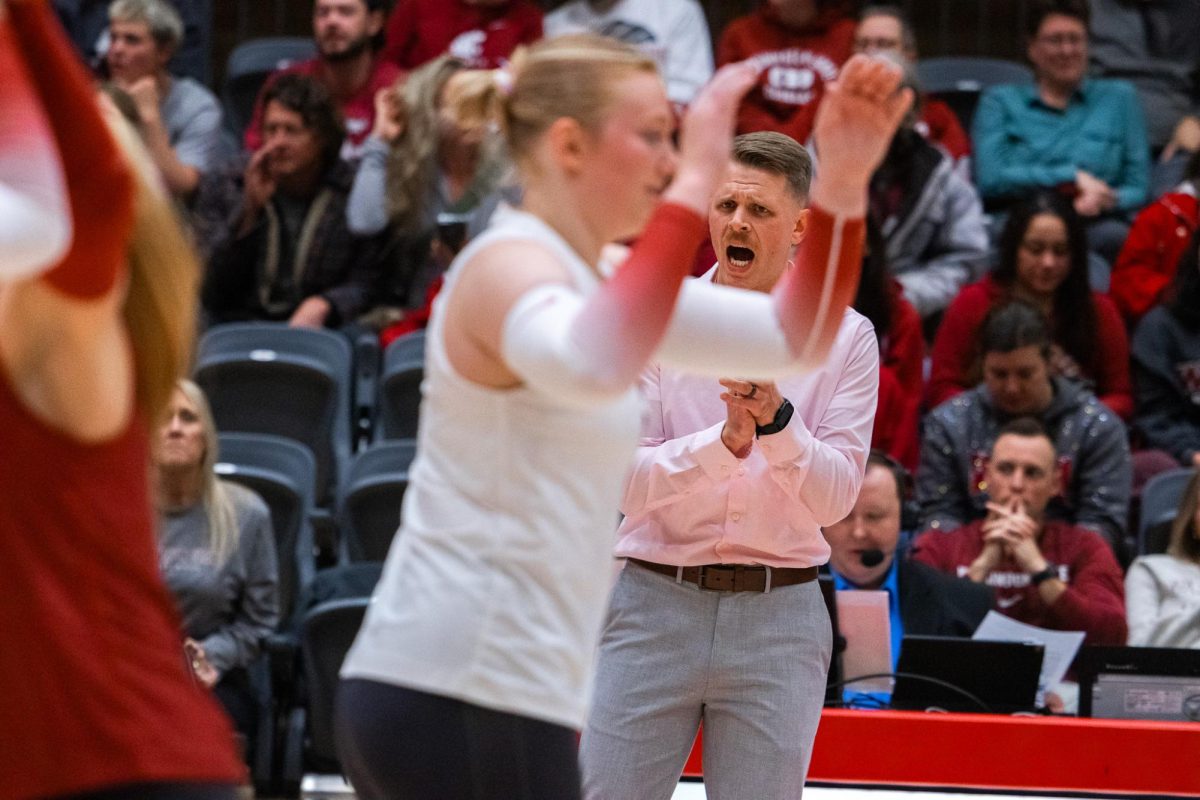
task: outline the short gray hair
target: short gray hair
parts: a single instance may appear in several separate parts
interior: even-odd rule
[[[165,0],[114,0],[109,7],[108,14],[110,22],[141,22],[147,25],[152,37],[160,48],[175,50],[182,41],[184,34],[184,26],[180,15],[173,5]]]
[[[739,135],[734,139],[732,156],[734,161],[745,166],[784,176],[790,193],[802,203],[807,203],[812,179],[812,159],[807,150],[793,138],[781,133],[769,131],[760,131]]]

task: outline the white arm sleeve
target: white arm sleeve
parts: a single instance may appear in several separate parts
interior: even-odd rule
[[[580,346],[577,323],[586,305],[586,299],[566,285],[551,284],[539,286],[526,293],[514,304],[505,320],[501,345],[501,355],[508,366],[530,388],[571,407],[585,407],[610,402],[630,388],[630,382],[602,357],[605,347]]]
[[[690,279],[685,282],[676,304],[675,311],[665,337],[656,354],[656,359],[678,370],[717,377],[740,376],[768,379],[807,371],[807,367],[790,351],[787,339],[778,321],[775,299],[769,294],[714,284],[707,280]]]
[[[0,281],[8,281],[34,274],[51,266],[64,256],[71,238],[70,212],[60,165],[47,131],[45,138],[22,135],[7,128],[6,123],[0,122]]]

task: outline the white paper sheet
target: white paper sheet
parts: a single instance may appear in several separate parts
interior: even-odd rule
[[[1023,623],[992,610],[988,613],[971,638],[979,640],[993,640],[1037,643],[1044,646],[1044,659],[1039,680],[1038,705],[1044,704],[1044,694],[1047,689],[1057,686],[1062,680],[1085,638],[1085,633],[1051,630]]]

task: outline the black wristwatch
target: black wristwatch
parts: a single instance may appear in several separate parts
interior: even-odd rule
[[[772,421],[765,425],[756,425],[756,437],[759,437],[776,433],[784,429],[789,422],[793,414],[794,408],[790,402],[785,397],[777,410]]]
[[[1032,585],[1037,586],[1049,579],[1058,577],[1058,568],[1053,564],[1048,562],[1046,567],[1041,571],[1031,574],[1030,579]]]

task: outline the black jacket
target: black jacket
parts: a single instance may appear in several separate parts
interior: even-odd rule
[[[993,607],[993,591],[987,586],[946,574],[919,562],[903,559],[898,562],[899,599],[901,615],[905,634],[970,637],[989,610]]]

